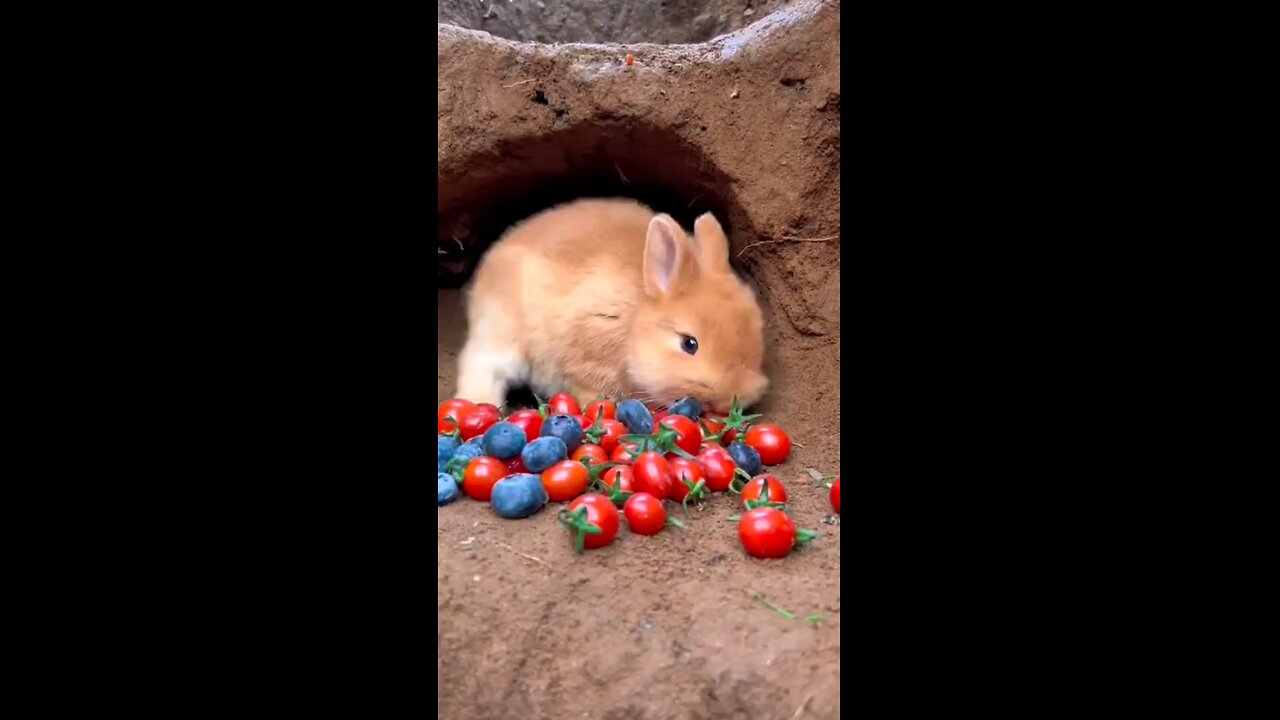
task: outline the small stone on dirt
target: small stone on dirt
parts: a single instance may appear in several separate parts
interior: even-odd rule
[[[653,622],[647,618],[641,620],[639,624],[640,629],[647,631],[653,629]]]
[[[748,7],[748,8],[744,10],[743,15],[748,17],[753,15],[754,14],[754,10],[752,8]]]
[[[823,518],[822,522],[825,524],[835,526],[840,524],[840,516],[833,514],[827,516]]]
[[[482,577],[478,575],[474,575],[473,577],[473,581],[476,582],[480,582]]]

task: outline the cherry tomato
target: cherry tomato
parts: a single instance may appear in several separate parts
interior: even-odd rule
[[[584,431],[591,427],[592,421],[585,416],[580,414],[576,414],[571,416],[576,420],[577,420]]]
[[[751,427],[747,432],[744,438],[744,442],[756,450],[760,455],[762,463],[767,466],[777,466],[786,460],[792,449],[792,442],[787,434],[779,426],[766,424]]]
[[[563,414],[566,415],[578,415],[582,413],[579,403],[573,396],[566,393],[557,393],[548,401],[549,415]]]
[[[723,492],[728,490],[734,478],[737,467],[735,462],[724,447],[714,446],[703,449],[698,455],[698,463],[702,467],[709,491]]]
[[[524,430],[527,440],[532,441],[540,436],[541,427],[543,422],[543,418],[537,410],[521,410],[510,415],[506,421],[511,423]]]
[[[583,413],[590,421],[594,422],[598,416],[602,414],[604,419],[615,419],[616,415],[616,405],[613,401],[606,399],[600,399],[592,402],[587,405]]]
[[[782,483],[776,476],[769,474],[762,474],[754,477],[748,482],[741,493],[741,497],[744,504],[749,501],[760,501],[766,499],[761,496],[767,483],[768,489],[768,502],[785,504],[787,500],[787,493]]]
[[[572,512],[581,507],[586,507],[586,522],[600,529],[600,534],[583,534],[583,546],[588,549],[595,549],[609,545],[616,538],[620,525],[620,517],[617,509],[608,498],[598,494],[587,494],[576,499],[568,506],[567,510]]]
[[[452,418],[444,418],[438,420],[438,435],[451,434],[457,430],[457,425]]]
[[[701,466],[696,462],[679,457],[667,461],[672,474],[672,478],[670,498],[677,502],[683,502],[688,495],[692,486],[696,486],[700,482],[705,482],[705,474]]]
[[[670,415],[668,411],[665,407],[663,408],[658,408],[652,412],[653,418],[653,422],[656,424]]]
[[[601,421],[601,427],[605,429],[606,433],[600,437],[599,443],[606,453],[612,454],[618,446],[619,438],[627,434],[629,429],[622,423],[615,420],[606,419]]]
[[[507,465],[496,458],[481,456],[471,460],[465,468],[462,488],[464,493],[475,500],[490,501],[493,485],[508,474]]]
[[[837,514],[840,514],[840,478],[838,475],[832,484],[830,492],[830,501]]]
[[[698,453],[702,441],[701,431],[696,422],[686,417],[679,415],[670,415],[658,422],[660,426],[676,432],[675,445],[690,455]]]
[[[606,471],[601,478],[602,482],[607,486],[611,488],[615,487],[622,492],[635,493],[633,469],[629,466],[616,466]]]
[[[668,461],[662,455],[655,451],[647,451],[636,457],[632,466],[635,484],[638,492],[646,492],[661,500],[665,500],[671,495],[672,475]]]
[[[505,464],[508,475],[523,474],[528,473],[527,467],[524,464],[521,455],[517,455]]]
[[[439,406],[438,411],[438,419],[444,419],[450,417],[456,420],[461,419],[462,411],[474,407],[474,403],[466,400],[454,398],[446,401]]]
[[[571,454],[571,460],[581,462],[585,464],[589,463],[594,464],[602,464],[608,462],[608,455],[601,446],[589,443],[585,443]]]
[[[462,417],[458,419],[462,440],[468,440],[474,437],[481,435],[493,425],[501,420],[501,414],[499,408],[491,404],[479,404],[462,411]]]
[[[794,547],[797,536],[797,530],[793,522],[785,513],[773,508],[759,508],[742,513],[739,523],[739,535],[741,543],[748,554],[757,558],[782,558],[787,556]]]
[[[638,535],[654,535],[661,531],[667,523],[666,513],[661,501],[648,493],[643,492],[632,495],[624,504],[624,514],[631,532]]]
[[[557,502],[567,502],[579,497],[585,492],[590,479],[590,475],[587,469],[582,463],[571,460],[564,460],[543,471],[541,475],[542,482],[550,501]]]
[[[720,432],[724,425],[723,421],[704,414],[699,421],[700,428],[702,429],[704,437],[708,437]]]
[[[617,446],[610,456],[610,461],[624,463],[630,465],[635,459],[633,453],[638,449],[638,445],[627,442],[619,441]]]

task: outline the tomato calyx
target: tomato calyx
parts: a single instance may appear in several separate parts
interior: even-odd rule
[[[735,467],[734,477],[729,486],[729,492],[736,494],[741,494],[747,484],[752,480],[752,476],[740,467]]]
[[[763,482],[759,500],[746,500],[743,505],[747,511],[763,507],[768,507],[780,510],[785,512],[788,506],[786,503],[773,502],[770,498],[770,494],[769,490],[770,486],[769,482]]]
[[[797,528],[796,535],[795,546],[799,547],[808,543],[821,536],[816,532]]]
[[[677,476],[677,480],[683,484],[688,490],[687,494],[681,502],[684,514],[688,517],[688,504],[690,500],[699,501],[705,499],[707,492],[706,483],[704,479],[699,479],[696,483],[692,483],[687,479],[682,476]]]
[[[603,532],[601,528],[587,521],[587,506],[581,506],[573,511],[562,509],[558,514],[557,519],[565,527],[574,533],[574,541],[576,553],[583,553],[585,549],[585,535],[599,535]]]
[[[598,412],[592,424],[584,432],[584,436],[593,444],[600,445],[602,438],[608,434],[608,430],[602,426],[602,422],[604,419],[604,413]]]
[[[663,429],[651,435],[635,434],[622,436],[619,441],[633,444],[638,446],[638,450],[632,455],[638,455],[648,451],[656,451],[662,454],[672,453],[687,460],[696,461],[696,457],[688,453],[676,444],[677,432],[664,426],[658,425]]]
[[[736,394],[732,401],[729,415],[720,421],[724,424],[717,433],[705,436],[704,440],[719,442],[728,432],[735,431],[744,432],[751,421],[762,416],[760,413],[747,415],[743,413],[743,408],[739,403]],[[704,433],[709,428],[703,423]]]

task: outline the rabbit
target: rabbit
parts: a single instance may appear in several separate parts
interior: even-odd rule
[[[475,402],[502,405],[509,387],[526,384],[543,397],[562,390],[584,400],[602,395],[667,405],[684,396],[695,397],[713,412],[726,413],[735,397],[744,408],[760,399],[769,385],[763,371],[763,315],[752,290],[732,272],[728,259],[728,241],[720,224],[710,212],[699,217],[690,236],[672,218],[629,199],[582,199],[548,209],[511,227],[484,255],[467,290],[468,337],[460,357],[458,396]]]

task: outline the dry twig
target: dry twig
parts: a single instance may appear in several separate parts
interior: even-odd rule
[[[839,239],[840,235],[836,234],[831,236],[819,238],[804,238],[789,236],[785,236],[775,239],[765,240],[750,244],[743,248],[737,257],[741,257],[747,250],[760,245],[772,244],[789,242],[806,243],[815,243],[830,242]]]
[[[502,86],[504,89],[508,89],[512,88],[529,83],[536,82],[536,78],[525,80]]]
[[[522,557],[540,564],[550,569],[552,568],[549,564],[539,558],[516,550],[508,544],[501,542],[497,542],[498,545]]]

